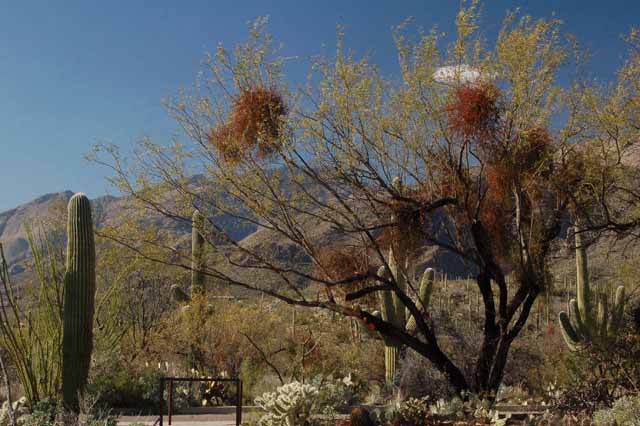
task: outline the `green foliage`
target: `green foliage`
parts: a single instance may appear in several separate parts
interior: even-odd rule
[[[0,340],[7,353],[9,361],[16,370],[17,377],[29,402],[33,404],[43,399],[57,397],[60,387],[62,328],[62,305],[63,283],[60,265],[62,261],[55,242],[55,228],[48,231],[40,230],[36,236],[27,225],[29,244],[34,261],[37,283],[26,283],[26,297],[20,302],[14,293],[4,253],[0,243],[0,280],[2,287],[0,318]]]
[[[380,425],[425,426],[448,424],[454,421],[458,424],[489,425],[501,425],[504,420],[498,420],[496,412],[487,401],[480,400],[474,395],[467,395],[467,400],[463,401],[459,396],[448,400],[441,398],[435,401],[428,397],[418,398],[409,398],[385,410],[374,410],[372,416],[376,419],[376,423]]]
[[[415,398],[410,398],[404,401],[403,401],[398,410],[398,415],[402,424],[419,426],[423,424],[424,420],[431,415],[429,400],[428,398],[423,398],[419,399]]]
[[[606,296],[600,295],[597,312],[594,308],[591,291],[589,287],[589,277],[586,248],[582,241],[581,229],[576,225],[575,230],[576,260],[576,287],[577,299],[571,299],[569,303],[570,315],[563,311],[559,313],[560,328],[566,343],[570,350],[578,351],[588,344],[598,344],[603,345],[618,337],[618,332],[623,318],[625,298],[624,287],[620,285],[616,291],[614,304],[610,314]]]
[[[56,401],[49,399],[45,399],[33,404],[30,415],[25,420],[25,426],[46,426],[53,425],[56,417],[57,412],[62,409]]]
[[[93,224],[89,199],[83,193],[77,193],[69,200],[68,211],[66,269],[64,283],[64,313],[62,350],[63,354],[62,371],[62,387],[64,403],[71,409],[78,409],[78,395],[83,393],[88,377],[93,346],[93,327],[96,281],[96,261]]]
[[[321,375],[314,377],[310,384],[316,387],[319,391],[319,404],[324,410],[339,413],[347,413],[350,407],[358,403],[362,394],[366,388],[367,384],[350,374],[342,378],[335,378],[331,376],[325,377]]]
[[[96,406],[95,401],[82,400],[84,414],[81,416],[75,413],[69,411],[62,405],[51,400],[45,400],[33,406],[31,413],[24,416],[22,426],[117,426],[117,421],[116,417],[112,416],[109,411],[102,410]]]
[[[70,413],[59,403],[50,399],[45,399],[33,405],[30,413],[24,416],[23,421],[23,426],[44,426],[77,425],[77,417]],[[87,418],[88,422],[81,426],[102,426],[100,423],[92,422],[88,420],[96,417],[89,412]],[[112,419],[109,423],[101,423],[110,426],[114,424]]]
[[[605,409],[595,412],[593,418],[593,422],[595,426],[640,426],[640,396],[625,396],[615,401],[613,405],[610,409]]]
[[[559,404],[571,410],[592,412],[599,407],[612,405],[618,396],[637,392],[640,387],[640,365],[638,361],[640,357],[640,337],[628,328],[621,335],[619,339],[606,346],[594,346],[582,351],[572,353],[561,366],[565,376],[559,385],[562,391],[558,399]]]
[[[121,364],[114,366],[107,371],[103,371],[93,377],[87,388],[88,394],[99,401],[100,406],[112,408],[135,408],[143,411],[148,410],[152,411],[156,409],[159,403],[158,392],[159,380],[163,372],[157,369],[146,368],[141,371],[136,371],[125,365]]]

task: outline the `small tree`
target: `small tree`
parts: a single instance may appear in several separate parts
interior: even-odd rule
[[[540,292],[549,284],[547,258],[569,212],[577,210],[581,165],[577,152],[583,109],[562,100],[576,100],[579,95],[560,88],[555,79],[569,60],[573,47],[561,37],[560,21],[508,15],[493,47],[489,49],[479,32],[477,1],[457,14],[457,39],[445,47],[438,31],[423,34],[413,43],[402,26],[395,33],[401,72],[400,82],[383,78],[368,59],[357,60],[344,50],[341,33],[335,58],[315,61],[313,85],[290,93],[283,77],[284,60],[277,57],[261,19],[252,27],[249,41],[230,52],[220,45],[215,55],[207,57],[206,77],[191,91],[166,102],[190,142],[163,146],[145,139],[130,165],[113,146],[97,147],[112,158],[93,157],[115,171],[114,183],[146,208],[188,224],[194,207],[207,218],[206,243],[215,245],[224,258],[218,262],[207,262],[205,274],[232,285],[270,295],[293,305],[324,309],[362,321],[371,329],[406,346],[432,362],[458,392],[470,390],[492,398],[500,385],[512,342],[518,337]],[[472,271],[484,305],[483,339],[472,375],[468,378],[442,349],[433,324],[418,297],[414,260],[434,245],[462,261]],[[374,315],[365,297],[391,291],[417,323],[414,334]],[[230,220],[296,249],[304,261],[296,263],[255,241],[240,242],[224,224]],[[190,253],[172,246],[165,257],[125,235],[111,237],[153,260],[190,269]],[[388,267],[390,247],[409,282],[401,287],[396,276],[375,274],[378,266]],[[327,240],[317,235],[323,229],[341,253],[354,253],[365,258],[346,258],[335,273],[335,256],[326,255]],[[507,276],[512,275],[514,286],[507,286]],[[202,180],[190,178],[195,173],[203,173]],[[312,283],[313,292],[299,282]]]

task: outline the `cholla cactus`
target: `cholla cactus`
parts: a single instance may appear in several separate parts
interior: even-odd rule
[[[267,412],[258,422],[259,426],[295,426],[307,424],[309,418],[315,409],[318,399],[319,391],[315,386],[304,384],[295,381],[277,388],[275,393],[266,393],[255,399],[256,405]]]
[[[381,313],[374,312],[374,315],[380,317],[385,321],[389,322],[399,329],[404,330],[410,333],[414,333],[416,329],[416,319],[410,314],[402,301],[395,292],[388,290],[379,293],[381,308]],[[393,383],[397,369],[397,360],[401,344],[393,339],[383,336],[383,340],[385,345],[385,378],[387,383]],[[401,268],[396,261],[393,250],[390,250],[388,261],[389,270],[383,266],[378,271],[379,276],[386,279],[393,277],[400,291],[406,293],[407,287],[407,277],[406,268]],[[418,299],[415,306],[421,311],[425,311],[428,307],[433,288],[435,274],[433,269],[427,268],[424,272],[419,286]]]
[[[15,419],[15,424],[19,426],[24,424],[26,418],[29,414],[26,396],[12,402],[12,412]],[[12,426],[11,417],[9,411],[9,406],[7,401],[5,401],[2,406],[0,410],[0,426]]]
[[[606,296],[599,296],[597,313],[593,307],[592,295],[589,288],[589,279],[586,249],[582,242],[581,230],[576,225],[575,229],[576,261],[577,270],[576,281],[577,300],[572,298],[569,303],[570,316],[562,310],[559,315],[560,327],[565,341],[570,350],[577,351],[586,344],[591,343],[603,344],[615,337],[622,321],[624,310],[624,286],[619,286],[616,291],[614,304],[610,314]]]
[[[459,397],[455,397],[450,400],[446,400],[442,398],[438,399],[435,404],[430,407],[431,413],[436,415],[443,416],[452,416],[457,415],[463,411],[464,405],[463,401]]]
[[[425,420],[430,416],[430,397],[424,397],[422,398],[409,398],[402,402],[398,407],[398,414],[402,420],[401,424],[412,424],[414,425],[425,424]]]

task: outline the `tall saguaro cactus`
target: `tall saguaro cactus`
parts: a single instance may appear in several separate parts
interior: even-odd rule
[[[381,313],[374,312],[374,315],[379,316],[385,321],[389,322],[399,329],[412,333],[416,331],[416,319],[410,314],[402,301],[395,292],[388,290],[379,293],[381,308]],[[385,379],[387,383],[393,383],[397,370],[397,363],[401,344],[393,339],[384,336],[382,337],[385,347]],[[390,250],[388,262],[389,270],[384,266],[379,269],[378,276],[388,279],[393,277],[400,291],[406,293],[407,285],[407,280],[406,271],[398,265],[392,250]],[[419,310],[424,311],[428,308],[433,286],[435,273],[433,269],[428,268],[423,273],[418,292],[418,299],[416,302],[416,306]]]
[[[77,193],[69,201],[68,210],[66,269],[64,280],[63,337],[62,385],[64,402],[67,407],[74,410],[78,410],[78,395],[82,393],[87,382],[93,345],[93,321],[96,277],[95,272],[95,250],[92,215],[89,199],[83,193]]]
[[[615,337],[622,321],[624,310],[624,286],[619,286],[616,291],[614,303],[610,314],[606,296],[600,295],[597,302],[598,307],[596,312],[593,306],[592,295],[589,286],[588,264],[586,248],[583,243],[580,229],[576,225],[575,230],[576,260],[576,291],[577,299],[571,299],[569,303],[569,315],[563,311],[559,314],[560,327],[565,341],[570,350],[577,351],[586,344],[593,343],[603,344]]]
[[[205,278],[204,269],[204,262],[203,258],[204,252],[204,244],[205,242],[203,234],[204,224],[204,219],[202,215],[198,210],[194,210],[192,218],[192,248],[191,293],[192,296],[204,293]]]

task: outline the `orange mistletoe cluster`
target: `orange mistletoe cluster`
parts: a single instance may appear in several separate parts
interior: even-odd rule
[[[316,264],[313,269],[312,274],[317,280],[324,280],[335,283],[340,282],[344,283],[334,286],[330,286],[326,290],[341,297],[345,297],[349,293],[363,289],[368,285],[370,280],[367,277],[370,267],[369,255],[366,248],[353,246],[333,245],[322,249],[316,256]],[[376,300],[374,292],[352,302],[361,305],[375,305]],[[352,278],[353,282],[346,282]]]
[[[354,247],[348,247],[332,246],[324,249],[318,254],[316,259],[318,264],[314,270],[314,275],[319,279],[327,280],[336,282],[349,279],[358,276],[366,274],[369,268],[368,257],[365,250]]]
[[[499,261],[508,261],[513,234],[512,224],[513,198],[514,187],[526,190],[526,211],[522,214],[531,214],[547,188],[548,178],[552,172],[550,157],[551,136],[545,128],[535,127],[518,132],[516,136],[509,137],[507,132],[502,132],[500,96],[499,90],[492,84],[480,84],[456,88],[446,109],[449,128],[455,134],[475,143],[480,161],[484,162],[486,192],[483,196],[482,207],[478,210],[478,197],[471,191],[465,206],[471,218],[477,214],[488,233],[492,250]],[[462,193],[466,192],[462,187]]]
[[[281,146],[281,138],[283,118],[287,113],[287,108],[281,95],[277,90],[258,87],[243,90],[232,103],[228,122],[212,130],[207,137],[224,161],[233,163],[238,161],[246,154],[254,154],[259,158],[264,158],[278,150]]]
[[[500,116],[500,109],[498,104],[499,98],[499,92],[495,86],[488,84],[482,85],[472,85],[459,87],[454,91],[452,99],[446,110],[448,117],[449,126],[454,132],[468,138],[476,138],[481,141],[491,138],[497,128]]]
[[[534,128],[521,132],[517,138],[501,144],[495,155],[488,163],[486,173],[487,191],[485,201],[485,207],[481,212],[481,219],[492,236],[492,247],[497,257],[503,259],[507,256],[509,244],[512,239],[510,218],[507,213],[512,209],[512,191],[515,186],[527,191],[527,210],[522,214],[532,214],[532,210],[541,199],[546,188],[547,177],[551,171],[549,149],[553,139],[544,128]]]

